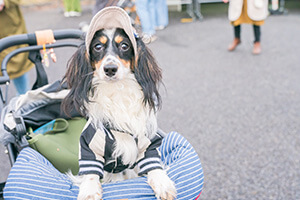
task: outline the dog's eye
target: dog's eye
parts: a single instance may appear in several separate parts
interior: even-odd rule
[[[104,46],[101,44],[96,44],[94,47],[95,51],[99,52],[104,49]]]
[[[120,46],[120,49],[123,51],[127,51],[129,48],[129,44],[128,44],[124,42],[124,44],[123,42]]]

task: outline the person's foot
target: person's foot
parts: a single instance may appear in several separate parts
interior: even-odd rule
[[[66,17],[70,17],[70,12],[64,12],[64,16]]]
[[[155,41],[157,38],[157,36],[155,35],[144,34],[142,38],[142,41],[146,44],[148,44]]]
[[[261,47],[260,42],[255,42],[254,45],[252,53],[255,55],[257,55],[261,53]]]
[[[74,11],[70,11],[69,13],[70,17],[77,17],[81,16],[81,12]]]
[[[155,30],[162,30],[166,28],[166,26],[161,25],[156,27],[155,26]]]
[[[228,50],[229,51],[234,51],[236,48],[241,42],[240,38],[234,38],[233,42],[229,45]]]

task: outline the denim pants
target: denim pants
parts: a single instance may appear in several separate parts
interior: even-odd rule
[[[25,94],[29,89],[30,91],[29,81],[29,77],[28,72],[26,73],[21,76],[14,79],[13,78],[13,82],[17,91],[18,94],[17,95]]]
[[[155,34],[155,28],[159,26],[167,26],[169,21],[168,18],[168,9],[167,5],[166,0],[136,0],[137,13],[139,17],[141,22],[142,28],[144,34],[152,35]]]
[[[163,26],[167,26],[169,22],[168,17],[168,7],[166,1],[167,0],[154,0],[155,2],[155,22],[154,20],[155,24],[156,27]]]
[[[154,19],[155,13],[155,0],[136,0],[135,5],[136,3],[137,13],[140,19],[143,33],[146,34],[151,35],[155,34],[155,23]]]

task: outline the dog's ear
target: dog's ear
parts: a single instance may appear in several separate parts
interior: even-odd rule
[[[144,42],[140,39],[142,38],[137,38],[137,49],[138,47],[137,54],[138,54],[136,58],[134,73],[136,78],[138,82],[141,86],[144,94],[144,103],[146,104],[148,103],[150,107],[151,108],[155,110],[161,107],[161,99],[158,86],[162,79],[162,73],[150,49],[145,46]]]
[[[84,106],[89,100],[88,98],[89,90],[91,87],[93,75],[93,71],[94,71],[89,58],[86,52],[86,47],[83,43],[74,54],[68,62],[68,68],[64,77],[64,81],[67,82],[70,91],[63,101],[62,104],[62,109],[68,116],[74,108],[82,115],[84,116],[86,110]]]

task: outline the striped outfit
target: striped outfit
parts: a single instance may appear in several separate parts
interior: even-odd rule
[[[25,199],[43,199],[75,200],[80,189],[70,181],[66,175],[61,173],[52,166],[52,164],[36,151],[30,148],[25,148],[20,153],[15,163],[10,172],[4,191],[4,197],[6,200]],[[176,132],[171,132],[163,139],[159,150],[161,154],[161,159],[164,165],[168,167],[167,173],[171,180],[174,181],[176,187],[178,200],[191,200],[198,199],[203,187],[204,176],[200,160],[196,152],[186,139]],[[153,190],[147,183],[147,177],[140,177],[114,183],[103,184],[103,200],[110,200],[127,199],[132,200],[156,200]]]
[[[110,173],[119,173],[127,169],[133,169],[137,165],[139,166],[140,170],[138,175],[141,176],[154,169],[162,169],[160,155],[157,149],[161,144],[162,138],[159,134],[156,134],[151,140],[146,137],[135,138],[132,136],[136,144],[139,149],[138,162],[130,166],[122,164],[122,158],[120,157],[116,158],[112,156],[113,154],[113,148],[116,142],[115,138],[112,132],[119,132],[114,130],[110,130],[105,127],[103,131],[99,129],[95,129],[93,125],[90,122],[83,131],[80,138],[79,168],[79,172],[78,175],[91,174],[98,174],[101,180],[103,178],[104,170]]]

